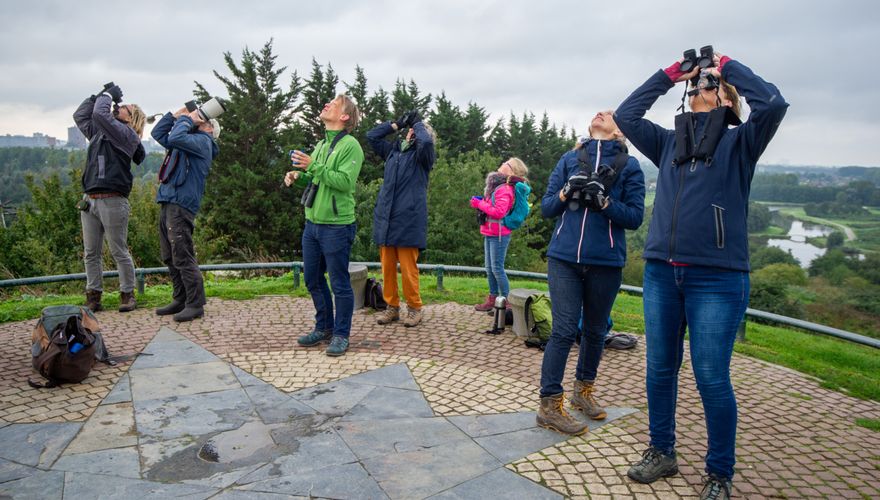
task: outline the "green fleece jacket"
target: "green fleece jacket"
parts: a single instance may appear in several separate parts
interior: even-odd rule
[[[356,182],[364,160],[364,153],[358,141],[350,135],[343,137],[336,145],[329,157],[328,151],[333,140],[340,131],[327,130],[324,140],[320,141],[310,155],[312,160],[308,168],[295,182],[296,186],[304,187],[311,181],[319,187],[312,207],[305,209],[306,220],[316,224],[348,225],[355,222],[355,207],[354,194],[356,187]]]

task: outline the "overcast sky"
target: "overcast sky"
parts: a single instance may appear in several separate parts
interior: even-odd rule
[[[876,50],[880,45],[880,1],[823,2],[748,0],[728,2],[658,1],[594,2],[516,0],[352,1],[236,1],[186,2],[0,1],[0,135],[42,132],[66,140],[72,113],[81,100],[112,79],[123,88],[126,101],[140,104],[149,114],[176,109],[191,96],[194,79],[222,95],[223,88],[211,71],[226,73],[223,52],[239,60],[243,47],[257,50],[271,38],[279,65],[308,77],[313,56],[320,64],[331,63],[343,81],[352,81],[355,64],[364,68],[371,91],[380,86],[390,90],[398,78],[414,80],[425,93],[445,92],[454,103],[464,108],[470,100],[487,109],[492,123],[511,112],[547,113],[552,121],[585,135],[588,119],[598,110],[613,109],[652,73],[678,59],[684,49],[710,44],[778,86],[792,107],[760,163],[880,166],[880,96]],[[677,87],[655,105],[648,117],[670,128],[682,91]]]

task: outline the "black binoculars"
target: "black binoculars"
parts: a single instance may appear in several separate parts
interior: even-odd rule
[[[311,182],[309,182],[304,191],[300,200],[302,205],[307,208],[312,208],[316,194],[318,190],[318,185]]]
[[[701,47],[699,57],[697,57],[696,50],[692,49],[687,50],[683,52],[684,60],[680,65],[680,71],[687,73],[691,71],[696,67],[703,69],[709,68],[714,66],[714,51],[712,45]]]

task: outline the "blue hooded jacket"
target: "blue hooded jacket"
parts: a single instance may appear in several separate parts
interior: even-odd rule
[[[400,141],[391,142],[383,139],[394,131],[390,121],[378,125],[368,132],[366,137],[373,150],[385,160],[384,180],[377,198],[373,220],[373,239],[377,246],[408,247],[424,250],[427,245],[427,226],[428,222],[427,191],[429,176],[435,162],[434,140],[421,121],[413,125],[414,141],[405,151],[401,151]]]
[[[156,199],[157,203],[173,203],[185,208],[194,214],[198,212],[205,187],[206,180],[212,161],[219,152],[219,148],[211,135],[202,131],[193,131],[194,123],[189,116],[183,115],[175,120],[171,113],[166,113],[154,127],[151,134],[158,143],[170,151],[169,163],[177,165],[166,182],[160,184]]]
[[[675,133],[643,118],[656,100],[675,85],[663,71],[658,71],[622,103],[615,113],[615,122],[628,139],[659,168],[656,196],[644,254],[644,258],[742,271],[749,271],[747,216],[750,186],[758,160],[775,133],[789,106],[775,86],[763,80],[739,62],[731,60],[722,66],[722,77],[744,96],[750,108],[748,120],[739,126],[725,130],[717,145],[710,165],[703,161],[675,166]],[[695,113],[695,137],[700,137],[707,121],[708,113]]]
[[[626,248],[625,229],[636,230],[643,221],[645,190],[644,175],[637,160],[630,156],[612,188],[607,194],[612,200],[606,210],[596,211],[581,206],[576,210],[569,209],[568,203],[560,200],[559,193],[569,178],[582,169],[575,149],[562,156],[551,174],[541,206],[545,218],[558,217],[547,255],[564,261],[581,264],[623,267],[626,261]],[[601,164],[613,165],[614,159],[622,149],[618,140],[603,141],[590,139],[580,146],[586,148],[590,161],[589,167],[594,170]]]

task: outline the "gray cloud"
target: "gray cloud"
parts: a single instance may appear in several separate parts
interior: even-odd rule
[[[460,107],[472,101],[488,109],[491,122],[512,112],[548,113],[553,122],[584,132],[587,119],[598,110],[613,108],[654,71],[673,62],[684,49],[709,43],[751,67],[758,74],[777,85],[791,105],[787,118],[761,161],[837,165],[854,164],[877,165],[880,148],[873,139],[880,134],[876,67],[870,57],[880,38],[877,28],[880,4],[864,0],[844,4],[746,0],[728,6],[690,0],[671,3],[641,1],[610,5],[568,1],[533,2],[525,0],[474,2],[380,1],[300,2],[262,1],[245,3],[222,0],[211,2],[171,2],[127,3],[98,1],[5,3],[0,31],[0,134],[41,131],[64,138],[74,106],[108,79],[121,84],[128,99],[155,113],[176,107],[190,96],[196,79],[218,94],[224,90],[211,71],[226,73],[222,54],[229,51],[237,61],[244,46],[256,50],[271,38],[280,64],[307,77],[313,56],[321,63],[331,62],[343,81],[352,81],[355,64],[364,67],[371,88],[392,88],[396,79],[414,79],[423,91],[437,95],[441,90]],[[648,116],[669,127],[681,93],[677,87],[657,103]]]

